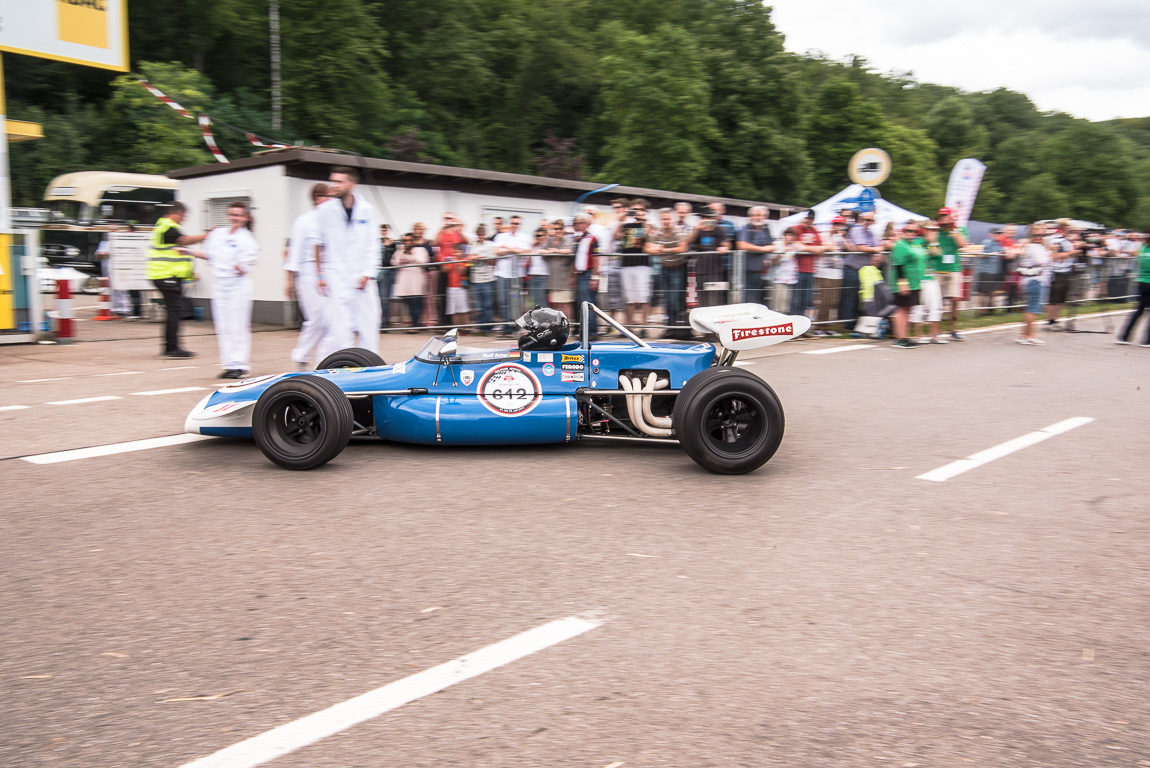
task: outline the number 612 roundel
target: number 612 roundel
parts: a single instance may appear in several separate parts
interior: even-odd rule
[[[483,374],[477,386],[477,396],[483,405],[496,414],[511,417],[523,415],[531,411],[541,400],[542,395],[540,382],[532,372],[524,366],[514,363],[506,363],[495,366]]]

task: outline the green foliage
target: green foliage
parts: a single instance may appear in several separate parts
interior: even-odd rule
[[[860,149],[880,145],[890,130],[876,103],[863,98],[860,87],[844,77],[836,77],[825,84],[816,95],[804,130],[811,164],[814,197],[821,200],[849,184],[848,165],[850,158]]]
[[[131,158],[124,170],[148,173],[163,173],[170,169],[212,162],[212,156],[204,147],[201,130],[195,120],[183,116],[159,101],[131,75],[121,75],[112,83],[113,91],[108,103],[110,116],[121,125],[130,126],[134,139],[128,148]],[[140,62],[139,71],[146,80],[192,114],[208,112],[212,99],[212,85],[202,74],[176,63]]]
[[[881,189],[883,196],[895,204],[924,215],[929,215],[938,209],[944,201],[945,191],[945,179],[934,161],[937,151],[936,143],[923,130],[894,125],[888,129],[884,139],[878,144],[887,150],[892,162],[892,173]]]
[[[702,181],[706,168],[708,145],[717,135],[713,118],[709,115],[710,87],[695,43],[682,28],[663,25],[650,35],[624,33],[617,38],[614,52],[604,57],[601,64],[603,74],[602,95],[604,105],[603,118],[609,127],[603,149],[606,160],[601,175],[602,180],[627,179],[635,185],[677,190],[708,192]],[[653,131],[660,139],[652,140]]]
[[[1009,214],[1006,218],[1012,221],[1026,223],[1046,219],[1069,217],[1073,213],[1069,199],[1059,188],[1056,179],[1052,174],[1044,172],[1027,179],[1020,184],[1008,208]]]
[[[210,113],[224,155],[237,160],[252,152],[243,130],[291,143],[342,148],[373,156],[402,158],[504,171],[572,176],[798,205],[815,203],[847,185],[846,162],[860,148],[879,145],[891,154],[895,168],[880,192],[892,202],[926,214],[939,206],[954,161],[971,155],[989,166],[974,215],[991,221],[1067,215],[1127,226],[1146,221],[1150,190],[1150,117],[1091,124],[1060,113],[1042,114],[1025,95],[1004,88],[977,94],[915,80],[910,73],[881,73],[858,55],[842,60],[786,53],[768,5],[732,0],[355,0],[320,4],[305,0],[279,0],[285,128],[271,132],[269,0],[154,0],[128,3],[132,66],[189,109]],[[196,124],[164,106],[130,79],[92,68],[6,54],[11,117],[44,123],[48,137],[10,148],[15,200],[33,205],[52,175],[82,169],[159,171],[211,161]]]

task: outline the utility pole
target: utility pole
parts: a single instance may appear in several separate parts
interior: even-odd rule
[[[275,131],[282,129],[282,103],[280,65],[280,49],[279,6],[278,0],[271,0],[269,7],[269,21],[271,64],[271,88],[272,110],[271,128]]]

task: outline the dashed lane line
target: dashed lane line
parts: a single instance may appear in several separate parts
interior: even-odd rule
[[[152,449],[195,442],[214,438],[209,436],[194,434],[179,434],[162,437],[146,439],[64,451],[18,457],[23,461],[34,464],[43,465]]]
[[[0,411],[8,411],[29,409],[31,406],[23,405],[10,405],[8,406],[0,406]]]
[[[870,344],[852,344],[823,349],[803,351],[801,354],[817,355],[822,355],[850,351],[868,349],[874,349],[878,345]]]
[[[52,378],[45,378],[26,380],[18,380],[17,384],[18,383],[35,383],[57,381],[61,381],[70,379],[73,377],[54,377]]]
[[[1056,436],[1060,435],[1094,421],[1093,417],[1074,417],[973,454],[967,457],[919,475],[915,479],[942,482],[998,459]]]
[[[580,635],[599,626],[602,622],[576,617],[569,617],[537,627],[464,656],[415,674],[286,724],[207,756],[185,764],[182,768],[253,768],[338,733],[416,700]]]
[[[161,390],[138,392],[130,393],[131,395],[140,396],[150,396],[197,391],[201,391],[207,388],[203,387],[196,387],[187,387]]]
[[[89,403],[122,399],[118,396],[109,396],[101,396],[68,400],[56,401],[50,401],[45,404],[51,405],[68,405]]]
[[[94,376],[101,377],[122,376],[125,375],[133,375],[142,374],[142,371],[122,371],[124,372],[119,372],[98,374],[94,374]]]

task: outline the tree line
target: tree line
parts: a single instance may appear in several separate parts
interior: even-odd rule
[[[131,67],[189,110],[210,114],[221,150],[232,159],[253,151],[239,128],[287,143],[339,148],[369,156],[632,185],[799,205],[814,204],[847,185],[847,161],[860,147],[879,146],[891,154],[894,171],[880,192],[897,205],[928,214],[941,205],[951,167],[961,157],[979,157],[988,167],[973,217],[1001,222],[1070,216],[1117,226],[1150,227],[1150,118],[1094,122],[1039,111],[1025,95],[1005,89],[976,93],[916,81],[910,73],[879,73],[862,58],[841,61],[787,52],[765,5],[739,0],[344,0],[338,3],[280,0],[284,127],[271,130],[268,0],[137,1],[128,4]],[[137,85],[134,77],[23,56],[5,55],[10,118],[44,123],[46,138],[11,146],[14,205],[36,205],[48,180],[61,172],[92,169],[156,172],[212,161],[195,122],[180,116]]]

